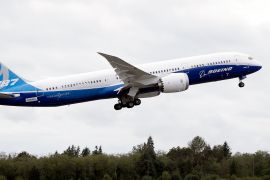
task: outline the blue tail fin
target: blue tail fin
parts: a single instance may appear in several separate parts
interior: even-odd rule
[[[0,64],[0,91],[5,91],[5,90],[13,88],[27,84],[25,80],[20,77],[1,63]]]

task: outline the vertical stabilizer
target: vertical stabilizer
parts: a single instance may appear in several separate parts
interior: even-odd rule
[[[27,84],[25,80],[20,77],[1,63],[0,64],[0,91],[5,91],[5,90],[19,86],[21,86],[25,84]]]

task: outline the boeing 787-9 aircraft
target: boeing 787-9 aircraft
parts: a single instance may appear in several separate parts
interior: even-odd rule
[[[241,81],[248,75],[260,70],[262,66],[259,62],[249,55],[238,53],[221,53],[177,59],[134,66],[117,57],[101,53],[98,53],[102,56],[109,62],[112,67],[111,69],[60,77],[46,79],[31,82],[20,77],[12,71],[2,64],[0,64],[0,105],[42,107],[67,105],[71,104],[110,98],[117,98],[118,102],[114,106],[115,110],[119,110],[125,107],[132,108],[141,104],[141,98],[157,97],[160,93],[171,93],[185,91],[192,85],[235,78],[239,78],[239,87],[244,87],[245,84]]]

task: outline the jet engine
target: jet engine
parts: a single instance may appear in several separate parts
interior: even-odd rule
[[[160,89],[161,92],[166,93],[171,93],[184,91],[188,89],[189,85],[189,79],[186,73],[173,73],[161,78],[159,85]]]

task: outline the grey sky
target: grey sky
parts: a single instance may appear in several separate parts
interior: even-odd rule
[[[0,57],[2,62],[17,73],[27,79],[36,80],[43,78],[97,70],[110,67],[108,63],[95,52],[99,51],[119,56],[133,64],[137,64],[182,57],[225,51],[236,51],[250,54],[263,63],[263,70],[248,77],[245,88],[239,89],[237,79],[214,83],[191,86],[189,90],[183,93],[167,94],[154,98],[143,100],[142,105],[131,110],[125,109],[119,112],[113,111],[113,105],[117,100],[105,100],[55,108],[34,108],[0,107],[0,151],[11,152],[19,152],[24,150],[37,154],[45,154],[57,150],[62,151],[70,144],[93,147],[98,144],[102,145],[106,153],[121,153],[130,151],[134,145],[144,142],[149,135],[153,136],[157,149],[166,150],[175,146],[185,146],[194,136],[199,135],[205,138],[211,145],[220,144],[227,140],[233,151],[252,152],[259,150],[270,150],[270,119],[269,104],[270,100],[269,69],[270,25],[270,2],[266,0],[229,0],[225,1],[209,0],[170,0],[166,1],[156,0],[106,0],[102,1],[80,0],[30,0],[20,1],[12,0],[8,1],[0,1]]]

